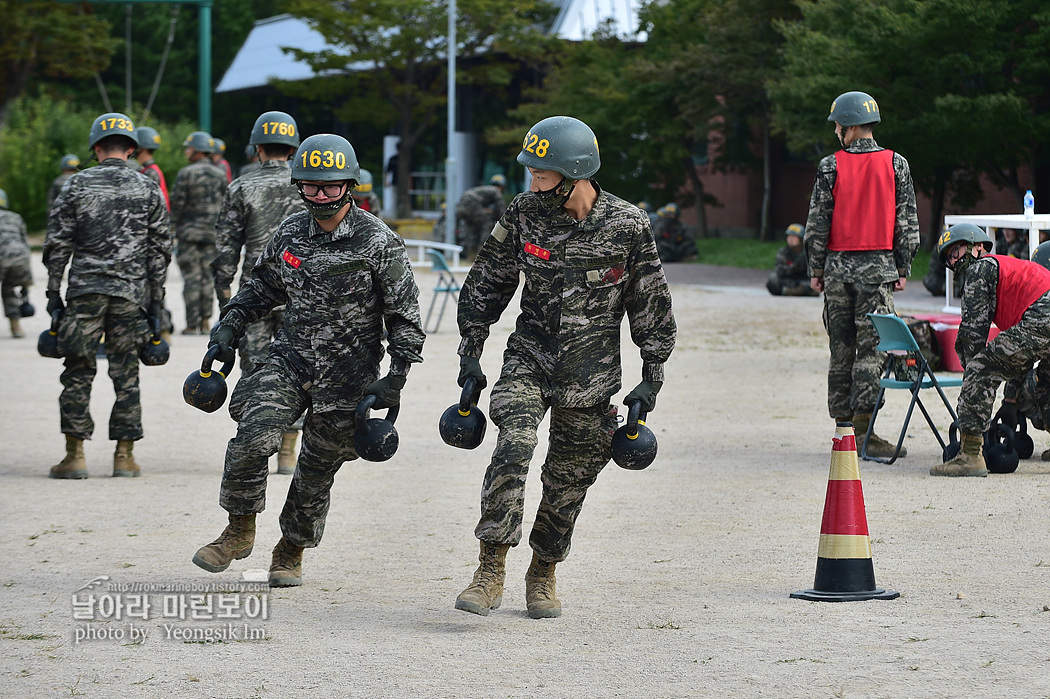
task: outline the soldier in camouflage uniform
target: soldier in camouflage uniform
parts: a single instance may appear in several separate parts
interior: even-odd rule
[[[90,130],[89,147],[101,164],[71,176],[62,189],[49,218],[42,259],[48,271],[47,313],[63,312],[58,339],[65,344],[65,368],[61,377],[63,388],[60,398],[61,431],[66,435],[66,457],[49,471],[52,478],[87,478],[82,441],[91,437],[95,426],[89,412],[91,386],[96,373],[96,349],[104,332],[108,365],[116,396],[109,422],[109,438],[117,441],[112,476],[140,476],[140,469],[132,454],[133,443],[143,437],[138,371],[138,349],[148,338],[147,316],[160,318],[163,309],[164,284],[171,253],[168,213],[160,189],[150,178],[130,170],[125,163],[138,145],[132,121],[123,114],[111,113],[98,116]],[[62,276],[71,259],[65,307],[61,295]]]
[[[360,208],[376,216],[380,216],[380,211],[381,205],[378,197],[375,193],[373,187],[373,178],[371,172],[363,168],[361,170],[361,181],[354,189],[352,194],[356,204]]]
[[[215,148],[209,156],[211,162],[223,172],[226,178],[227,184],[233,181],[232,167],[225,157],[226,145],[224,140],[217,138],[213,138]]]
[[[568,554],[574,527],[588,489],[611,458],[611,438],[618,422],[609,398],[621,388],[620,329],[625,313],[643,361],[642,380],[623,402],[642,401],[643,410],[651,411],[664,378],[664,367],[677,337],[671,299],[647,217],[639,208],[602,190],[593,177],[600,165],[597,141],[589,127],[575,118],[560,116],[539,121],[527,134],[518,160],[532,173],[531,191],[516,196],[480,251],[461,291],[459,307],[461,386],[473,376],[481,389],[488,383],[480,364],[485,339],[515,294],[521,273],[525,278],[521,311],[505,352],[502,373],[491,394],[491,417],[500,434],[483,482],[480,519],[474,533],[480,541],[479,566],[470,585],[458,596],[455,608],[484,616],[501,605],[507,551],[521,539],[526,476],[537,441],[537,427],[547,411],[552,411],[548,456],[542,467],[543,494],[529,541],[534,557],[526,575],[526,601],[530,618],[560,617],[562,606],[556,595],[554,569]]]
[[[0,294],[2,298],[4,313],[9,320],[12,337],[21,338],[25,336],[20,324],[22,313],[22,305],[28,301],[28,289],[32,285],[31,258],[25,222],[19,214],[9,210],[8,194],[0,188]]]
[[[239,169],[238,177],[243,176],[261,167],[257,147],[250,144],[245,149],[245,155],[246,163]]]
[[[963,277],[962,318],[955,347],[964,369],[963,382],[957,406],[961,445],[959,454],[951,461],[931,467],[930,474],[940,476],[987,476],[986,464],[981,452],[984,432],[990,427],[990,417],[999,385],[1004,381],[1024,376],[1039,362],[1041,375],[1050,380],[1050,373],[1041,367],[1050,360],[1050,271],[1042,265],[1006,256],[984,254],[993,244],[984,232],[972,224],[957,224],[940,238],[937,252],[947,267]],[[1017,402],[1010,400],[1003,405],[996,417],[1013,428],[1017,420]],[[992,321],[1002,331],[989,344],[988,337]]]
[[[160,146],[162,141],[159,133],[151,127],[141,126],[136,130],[140,146],[135,155],[135,160],[139,166],[138,171],[155,181],[163,193],[167,207],[170,211],[170,199],[164,175],[154,158],[154,153]]]
[[[255,515],[264,509],[268,457],[277,450],[284,428],[307,409],[301,453],[280,519],[282,537],[273,551],[268,582],[275,587],[301,585],[303,548],[316,547],[322,538],[334,477],[343,462],[358,458],[354,447],[355,409],[365,395],[375,395],[377,409],[398,405],[410,364],[422,361],[423,333],[420,322],[418,294],[405,245],[382,221],[354,205],[350,192],[360,175],[356,156],[350,144],[342,137],[325,133],[304,139],[292,161],[292,177],[308,210],[286,218],[263,251],[249,279],[228,304],[211,341],[220,348],[221,361],[232,361],[232,347],[248,324],[265,316],[274,306],[286,304],[285,321],[262,364],[238,383],[231,400],[230,413],[238,422],[237,435],[228,443],[219,504],[229,512],[229,525],[217,540],[199,550],[192,561],[209,572],[219,572],[250,554],[255,544]],[[384,337],[390,357],[389,374],[379,379]]]
[[[828,380],[828,410],[835,421],[852,421],[858,435],[867,433],[875,403],[884,355],[875,350],[879,339],[866,313],[894,314],[893,290],[903,290],[919,243],[919,235],[914,188],[907,160],[899,154],[879,147],[872,135],[873,126],[881,120],[877,104],[871,96],[859,91],[842,94],[833,103],[828,121],[835,122],[835,133],[844,149],[819,162],[804,239],[812,288],[825,294],[824,318],[831,352]],[[896,446],[872,433],[865,454],[878,457],[891,457]]]
[[[244,249],[241,281],[247,282],[259,256],[283,220],[292,214],[305,210],[296,187],[291,183],[289,159],[301,142],[295,120],[285,112],[271,111],[261,114],[257,119],[250,135],[250,142],[261,160],[260,167],[236,179],[228,188],[216,227],[216,257],[211,266],[221,315],[226,304],[231,299],[231,288]],[[271,343],[284,321],[284,307],[278,307],[259,320],[247,325],[238,350],[242,377],[251,374],[266,357]],[[287,475],[294,472],[297,430],[293,424],[285,431],[278,454],[278,473]]]
[[[802,296],[820,296],[818,292],[810,286],[806,254],[802,243],[805,230],[801,224],[794,223],[788,226],[785,233],[786,245],[779,250],[776,256],[774,269],[767,281],[767,290],[773,295]]]
[[[61,173],[53,181],[48,190],[48,210],[50,211],[62,188],[71,175],[80,170],[80,160],[78,156],[74,154],[65,154],[60,163]]]
[[[996,237],[995,246],[995,254],[1013,257],[1017,259],[1029,260],[1029,248],[1027,239],[1018,235],[1018,230],[1010,228],[1004,228],[1000,230],[1001,235]]]
[[[696,257],[697,251],[695,242],[679,218],[680,212],[678,205],[672,201],[659,209],[654,220],[653,229],[659,254],[662,262],[676,262]]]
[[[463,239],[464,255],[470,255],[478,251],[495,223],[499,220],[506,208],[503,193],[506,187],[506,178],[498,173],[490,179],[490,184],[474,187],[464,192],[456,205],[456,214]]]
[[[210,329],[210,320],[213,308],[214,286],[210,266],[216,254],[216,239],[215,226],[227,187],[225,172],[211,163],[208,155],[215,149],[214,140],[208,133],[198,131],[190,134],[184,142],[185,154],[191,164],[179,170],[171,195],[171,218],[177,244],[176,257],[184,278],[184,297],[187,325],[182,334],[207,334]]]

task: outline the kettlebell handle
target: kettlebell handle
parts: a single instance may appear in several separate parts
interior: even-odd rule
[[[221,346],[217,344],[209,347],[203,359],[200,371],[200,377],[205,378],[211,375],[212,367],[214,362],[222,351]],[[233,368],[233,362],[228,362],[223,364],[219,372],[224,379],[229,376]]]
[[[463,386],[459,403],[458,409],[461,416],[465,417],[471,415],[471,405],[476,405],[480,398],[481,390],[477,388],[477,377],[471,376],[466,379]]]
[[[378,397],[374,394],[369,394],[364,396],[358,404],[356,411],[356,419],[358,424],[363,424],[367,418],[368,420],[369,412],[377,401]],[[398,403],[388,409],[385,419],[393,425],[399,412],[400,404]]]
[[[57,336],[60,323],[65,311],[60,308],[53,311],[51,315],[50,333]]]
[[[644,424],[647,413],[642,410],[642,400],[633,400],[628,406],[628,414],[626,424],[627,429],[625,433],[628,439],[636,439],[639,433],[638,424]]]
[[[1003,449],[1008,453],[1015,451],[1014,442],[1014,432],[1001,422],[997,422],[993,427],[995,431],[997,442],[1001,437]]]
[[[151,331],[151,341],[155,344],[159,344],[161,337],[160,319],[151,316],[149,319],[149,323]]]

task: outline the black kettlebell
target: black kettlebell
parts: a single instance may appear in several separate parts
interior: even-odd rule
[[[186,403],[205,412],[211,413],[219,409],[224,404],[228,391],[225,379],[233,369],[233,362],[224,363],[219,371],[212,371],[212,366],[221,351],[220,345],[211,345],[205,354],[200,370],[192,372],[184,382],[183,391],[183,396]]]
[[[1011,473],[1017,470],[1019,460],[1018,455],[1014,446],[1014,434],[1012,430],[1002,423],[995,423],[984,436],[984,456],[988,471],[992,473]]]
[[[27,318],[35,315],[35,307],[29,300],[28,292],[23,288],[22,295],[22,302],[19,307],[19,312],[22,318]]]
[[[949,442],[944,448],[942,454],[942,462],[946,463],[957,456],[960,452],[961,446],[960,436],[958,423],[953,421],[949,428]]]
[[[168,344],[161,335],[159,318],[150,318],[150,323],[152,332],[151,337],[139,350],[139,358],[143,365],[150,366],[157,366],[164,365],[168,360],[170,356],[170,349]]]
[[[1017,430],[1014,435],[1014,439],[1015,449],[1020,459],[1030,459],[1034,452],[1034,443],[1032,438],[1027,432],[1027,420],[1024,413],[1018,413],[1018,421]]]
[[[451,446],[466,449],[474,449],[480,445],[484,438],[487,424],[486,417],[477,405],[481,392],[477,387],[477,378],[469,377],[464,383],[459,403],[451,406],[443,412],[439,422],[439,432],[444,442]]]
[[[360,457],[368,461],[381,462],[390,459],[396,452],[399,445],[399,437],[394,425],[399,409],[399,404],[389,408],[385,419],[379,418],[369,418],[369,412],[377,400],[377,396],[370,394],[363,397],[356,408],[356,421],[354,439],[355,449]]]
[[[51,324],[49,328],[40,333],[38,340],[38,352],[42,357],[57,358],[62,358],[58,346],[58,329],[63,313],[63,309],[57,309],[51,313]]]
[[[645,424],[646,413],[642,411],[642,402],[638,400],[632,402],[628,407],[628,417],[625,425],[621,427],[614,433],[612,441],[612,450],[613,460],[622,468],[629,470],[642,470],[648,467],[654,461],[657,454],[657,441],[654,433]]]

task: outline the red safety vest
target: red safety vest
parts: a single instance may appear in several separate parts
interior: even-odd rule
[[[836,180],[832,190],[834,201],[828,249],[838,251],[892,250],[896,216],[896,198],[895,175],[893,168],[893,150],[853,153],[843,150],[836,153]]]
[[[167,208],[170,212],[170,201],[167,187],[166,186],[166,181],[163,173],[156,163],[152,163],[142,168],[143,172],[146,170],[155,170],[159,177],[159,186],[164,196]]]
[[[1040,264],[1007,256],[990,255],[998,261],[999,273],[994,323],[1001,330],[1005,330],[1018,323],[1026,310],[1037,300],[1050,290],[1050,272]]]

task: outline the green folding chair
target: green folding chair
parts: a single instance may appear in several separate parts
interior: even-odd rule
[[[946,445],[922,401],[920,395],[921,390],[932,388],[936,390],[952,419],[953,423],[957,423],[958,417],[951,403],[943,391],[944,387],[958,387],[962,385],[962,378],[935,375],[906,323],[896,315],[869,314],[867,314],[874,326],[879,338],[878,350],[889,353],[879,385],[879,391],[868,429],[858,451],[862,459],[891,464],[898,458],[915,406],[918,406],[938,441],[943,453]],[[912,396],[892,457],[886,458],[869,456],[866,452],[886,390],[908,390]]]
[[[458,296],[461,286],[452,273],[443,254],[437,250],[428,247],[426,253],[432,264],[432,269],[438,273],[438,282],[434,288],[434,292],[423,327],[425,333],[437,332],[447,303],[450,296],[458,303]],[[433,328],[429,329],[430,320],[434,310],[436,302],[439,296],[443,299]]]

